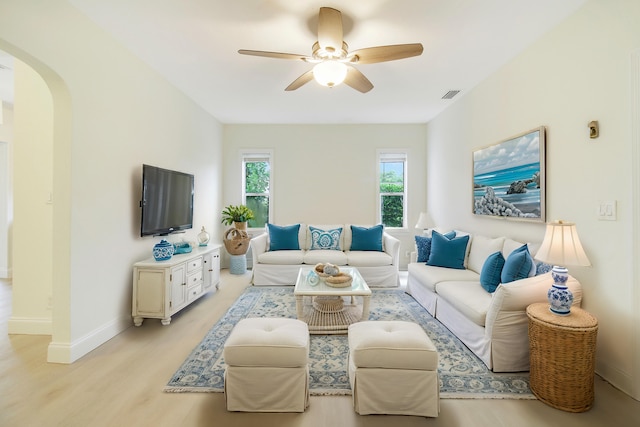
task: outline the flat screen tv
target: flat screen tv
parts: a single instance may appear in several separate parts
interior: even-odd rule
[[[143,169],[141,211],[141,236],[158,235],[166,235],[178,231],[192,228],[193,216],[194,176],[190,174],[161,168],[144,164]]]

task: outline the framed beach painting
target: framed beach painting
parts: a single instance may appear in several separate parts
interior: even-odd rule
[[[545,222],[545,127],[541,126],[490,146],[473,151],[473,214],[497,218]]]

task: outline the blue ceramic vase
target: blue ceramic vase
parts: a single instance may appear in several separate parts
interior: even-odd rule
[[[171,259],[174,253],[174,245],[163,239],[153,247],[153,255],[156,261],[163,261]]]

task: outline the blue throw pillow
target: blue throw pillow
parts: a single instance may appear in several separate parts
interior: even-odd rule
[[[329,250],[340,250],[340,237],[342,232],[342,228],[332,229],[328,230],[324,230],[314,227],[310,226],[311,236],[311,250],[318,250],[322,249]]]
[[[551,271],[553,267],[552,265],[539,261],[537,262],[536,263],[536,271],[535,275],[540,275],[545,274]]]
[[[417,262],[427,262],[431,251],[432,238],[424,236],[415,236],[416,245],[417,251]],[[455,231],[451,231],[443,235],[449,239],[455,238],[456,233]]]
[[[270,244],[269,251],[288,250],[299,250],[299,234],[300,224],[298,224],[287,226],[279,226],[271,224],[267,224],[268,226]]]
[[[490,293],[494,292],[501,281],[501,274],[505,264],[505,260],[501,252],[498,251],[490,255],[485,261],[481,270],[480,281],[481,286]]]
[[[383,225],[381,224],[368,228],[355,226],[351,225],[352,239],[350,251],[383,251],[382,243],[383,231]]]
[[[529,277],[531,271],[534,265],[533,259],[529,253],[527,245],[525,244],[511,253],[507,258],[501,274],[501,283],[507,283]]]
[[[427,261],[427,265],[459,269],[465,269],[464,264],[466,254],[466,250],[469,239],[468,235],[456,238],[449,239],[436,231],[432,231],[432,239],[431,252]]]
[[[415,239],[417,251],[417,262],[425,262],[428,260],[431,250],[432,238],[424,236],[415,236]]]

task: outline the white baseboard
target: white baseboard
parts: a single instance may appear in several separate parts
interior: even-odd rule
[[[52,335],[52,322],[51,318],[37,318],[15,317],[10,317],[7,325],[9,334],[38,335]]]
[[[632,376],[628,373],[622,372],[617,368],[601,361],[596,361],[596,373],[608,382],[623,392],[638,400],[638,397],[633,395],[634,389],[634,382]]]
[[[57,342],[53,341],[49,344],[48,351],[47,361],[53,363],[69,364],[74,362],[98,347],[123,331],[132,325],[132,321],[130,316],[126,316],[112,321],[94,330],[82,337],[72,342]]]

